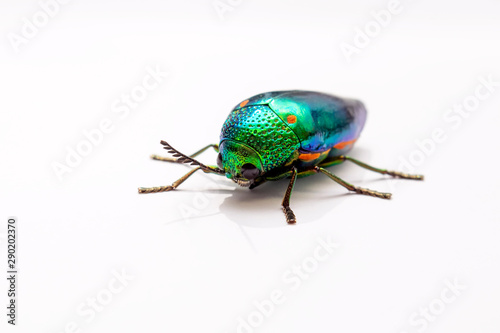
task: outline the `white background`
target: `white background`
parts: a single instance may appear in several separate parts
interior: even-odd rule
[[[371,13],[386,9],[388,1],[232,1],[232,10],[219,15],[211,0],[181,1],[72,1],[61,6],[52,18],[16,48],[10,40],[43,9],[38,1],[2,1],[0,12],[1,45],[0,62],[0,202],[2,271],[6,271],[6,222],[8,215],[18,216],[19,266],[18,325],[13,329],[6,322],[7,283],[1,278],[1,332],[72,332],[111,332],[237,332],[238,322],[250,320],[256,328],[240,328],[239,332],[500,332],[500,231],[498,147],[500,88],[497,84],[492,93],[464,117],[450,119],[454,105],[473,100],[481,76],[500,83],[500,2],[489,0],[465,1],[401,1],[398,13],[348,60],[340,49],[343,42],[353,45],[358,30],[376,22]],[[351,155],[376,166],[397,169],[413,157],[415,171],[426,175],[425,182],[391,180],[349,164],[329,169],[356,185],[394,193],[391,201],[349,194],[322,174],[298,180],[291,202],[299,223],[287,226],[280,205],[288,181],[268,183],[250,192],[221,177],[196,174],[175,192],[139,196],[137,186],[167,185],[188,171],[189,167],[149,160],[149,153],[162,154],[161,138],[187,154],[217,140],[221,126],[232,106],[259,92],[288,89],[313,90],[362,99],[368,108],[368,124]],[[103,119],[111,120],[113,127],[81,162],[58,180],[53,163],[65,163],[68,152],[86,140],[83,132],[97,128]],[[148,74],[147,68],[158,68],[169,75],[124,117],[113,110],[123,94],[131,94]],[[282,301],[261,321],[254,302],[267,302],[275,289],[283,292]],[[335,241],[340,246],[321,263],[313,258],[319,239]],[[105,290],[121,270],[134,278],[116,295]],[[287,281],[294,266],[305,264],[311,272],[297,284]],[[98,312],[86,303],[97,296],[106,303]],[[216,152],[208,151],[198,159],[214,165]],[[446,280],[465,286],[454,298]],[[437,127],[446,139],[428,143]],[[431,307],[432,320],[419,316],[420,310]],[[416,143],[427,142],[427,155]],[[96,315],[77,313],[82,307]]]

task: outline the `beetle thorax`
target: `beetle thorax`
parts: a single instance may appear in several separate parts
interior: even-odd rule
[[[238,108],[232,111],[226,120],[223,126],[220,137],[221,145],[225,139],[230,141],[239,142],[249,147],[259,155],[262,166],[262,171],[266,172],[275,168],[282,166],[292,153],[300,147],[300,143],[294,132],[266,105],[257,105]],[[228,151],[226,158],[231,158]],[[224,158],[225,152],[222,152]]]

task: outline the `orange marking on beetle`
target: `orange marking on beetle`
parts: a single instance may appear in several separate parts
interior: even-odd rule
[[[288,115],[287,118],[287,122],[290,124],[296,123],[297,119],[298,118],[294,115]]]
[[[243,107],[250,101],[248,99],[246,100],[242,102],[241,102],[239,106],[242,107]]]
[[[338,149],[342,149],[349,145],[353,144],[356,140],[357,139],[353,139],[353,140],[342,142],[339,143],[333,146],[334,148]]]
[[[309,161],[317,159],[319,156],[320,158],[321,153],[304,153],[299,155],[299,159],[303,161]]]

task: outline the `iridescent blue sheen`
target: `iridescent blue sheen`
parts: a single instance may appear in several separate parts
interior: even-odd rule
[[[307,91],[295,90],[291,91],[280,91],[264,93],[251,97],[245,106],[256,105],[267,105],[286,123],[287,116],[296,115],[297,123],[288,125],[300,139],[302,151],[319,152],[327,150],[340,143],[357,139],[364,126],[366,118],[366,110],[362,102],[352,99],[346,99],[322,93]]]

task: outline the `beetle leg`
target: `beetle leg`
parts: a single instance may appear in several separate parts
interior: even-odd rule
[[[191,155],[188,156],[193,158],[199,155],[208,149],[212,147],[216,152],[219,152],[219,145],[217,144],[211,144],[202,148]],[[176,158],[165,157],[154,154],[153,154],[149,157],[155,160],[163,161],[168,162],[179,163]]]
[[[297,174],[297,170],[294,166],[291,171],[291,178],[282,203],[282,208],[286,218],[286,220],[288,224],[292,224],[296,223],[296,219],[295,215],[291,209],[290,206],[290,199],[291,195],[296,179]]]
[[[368,189],[355,186],[345,181],[331,173],[325,169],[321,167],[316,166],[315,169],[318,172],[320,172],[326,175],[333,180],[344,187],[349,190],[357,193],[376,197],[386,199],[390,199],[392,195],[391,193],[383,193]]]
[[[418,180],[423,180],[425,176],[421,175],[413,174],[409,174],[401,172],[388,170],[384,169],[376,168],[360,161],[348,156],[342,155],[343,156],[339,156],[339,159],[343,161],[349,161],[359,166],[372,171],[382,174],[386,174],[395,177],[407,179]]]
[[[196,167],[180,178],[170,185],[154,187],[148,187],[150,188],[142,187],[138,188],[138,192],[141,194],[150,193],[164,192],[173,190],[175,189],[193,174],[197,171],[201,169],[201,167]]]

